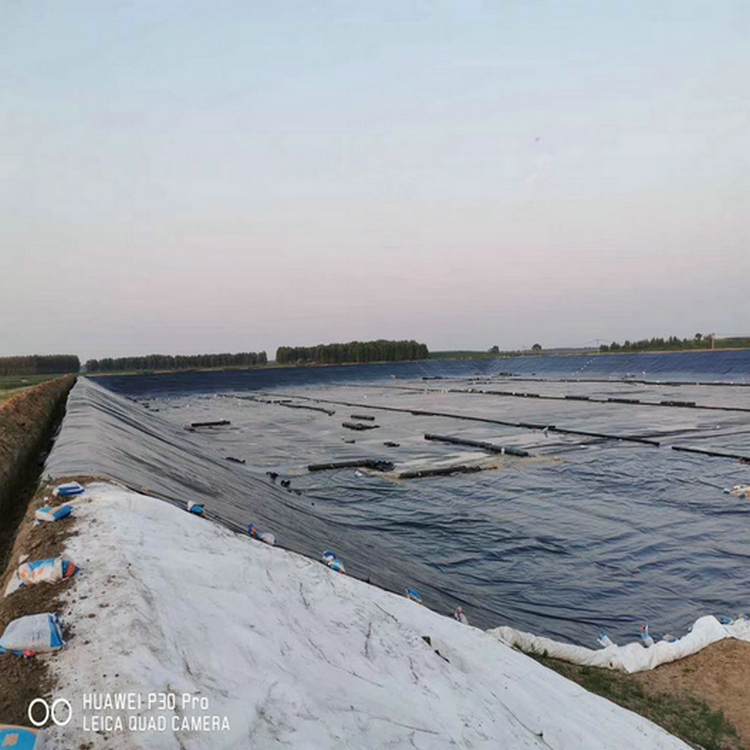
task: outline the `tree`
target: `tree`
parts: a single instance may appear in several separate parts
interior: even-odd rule
[[[532,346],[532,352],[537,355],[542,353],[542,348],[540,344],[536,343]]]
[[[91,359],[86,364],[86,371],[91,373],[95,372],[130,371],[183,370],[202,368],[233,367],[245,367],[267,363],[267,356],[265,352],[244,352],[235,354],[226,353],[194,355],[181,355],[177,356],[154,354],[144,356],[126,357],[114,359],[107,358],[101,360]]]
[[[78,357],[74,355],[31,355],[0,358],[0,375],[37,375],[76,373],[80,370],[80,362]]]
[[[429,358],[429,351],[426,345],[415,341],[395,341],[378,340],[365,342],[356,341],[345,343],[320,344],[310,347],[278,347],[275,360],[279,364],[302,364],[306,363],[333,364],[360,362],[404,361]]]

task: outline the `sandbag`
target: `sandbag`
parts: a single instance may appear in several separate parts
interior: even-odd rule
[[[258,531],[256,527],[252,523],[248,527],[248,532],[250,536],[272,546],[276,546],[276,541],[275,537],[272,533],[268,532],[264,532]]]
[[[58,615],[50,613],[25,616],[11,621],[7,626],[0,640],[0,653],[12,652],[21,655],[55,651],[63,648],[65,644],[63,640],[61,626]]]
[[[58,486],[53,492],[53,496],[68,497],[73,497],[82,494],[86,491],[83,486],[76,482],[69,483]]]
[[[33,584],[45,581],[50,583],[54,583],[72,577],[78,569],[74,562],[64,557],[58,557],[22,563],[11,578],[6,589],[5,597],[17,590]]]
[[[0,748],[13,748],[13,750],[43,750],[44,746],[44,733],[40,730],[20,726],[0,724]]]
[[[323,554],[322,560],[328,567],[337,572],[341,573],[345,573],[345,569],[343,563],[333,551],[327,550]]]
[[[56,508],[48,507],[39,508],[35,513],[35,519],[39,522],[52,522],[60,520],[68,516],[72,513],[73,507],[70,505],[64,505]]]

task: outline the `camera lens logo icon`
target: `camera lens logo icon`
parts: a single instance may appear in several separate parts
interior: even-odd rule
[[[51,718],[55,726],[64,727],[72,720],[72,708],[71,704],[67,699],[59,698],[53,701],[51,705],[45,700],[41,698],[36,698],[29,703],[28,712],[28,717],[30,722],[36,727],[41,727],[46,725]],[[39,719],[40,712],[43,713],[43,719]],[[34,710],[37,705],[43,708]]]

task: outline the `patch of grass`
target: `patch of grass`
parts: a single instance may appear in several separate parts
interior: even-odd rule
[[[17,389],[32,386],[59,377],[59,375],[0,375],[0,391]]]
[[[592,692],[641,715],[692,745],[709,750],[742,750],[743,746],[736,729],[725,718],[721,711],[714,711],[702,700],[687,692],[675,693],[653,693],[648,691],[628,674],[595,667],[582,667],[547,657],[531,655],[539,662]]]
[[[57,375],[17,375],[9,376],[0,376],[0,404],[19,392],[24,389],[55,378],[60,377]]]

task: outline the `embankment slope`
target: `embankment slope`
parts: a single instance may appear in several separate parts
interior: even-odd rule
[[[64,376],[27,389],[15,395],[0,406],[0,569],[4,568],[8,549],[8,542],[24,512],[30,494],[24,492],[28,484],[36,479],[40,469],[39,459],[62,415],[67,396],[76,380],[75,376]]]
[[[684,750],[688,745],[650,722],[580,688],[476,628],[458,623],[404,598],[336,573],[314,560],[257,542],[162,502],[113,485],[91,484],[75,508],[77,535],[68,539],[67,553],[83,565],[61,614],[74,633],[67,648],[50,661],[56,680],[53,696],[71,701],[74,717],[66,727],[50,728],[49,747],[55,750],[84,745],[88,748],[189,748],[193,750],[269,746],[340,748],[365,747],[470,748],[654,748]],[[97,710],[86,696],[117,693],[142,695],[144,706]],[[176,708],[155,704],[147,705],[148,694],[175,695]],[[96,715],[120,716],[121,726],[113,723],[95,730]]]

